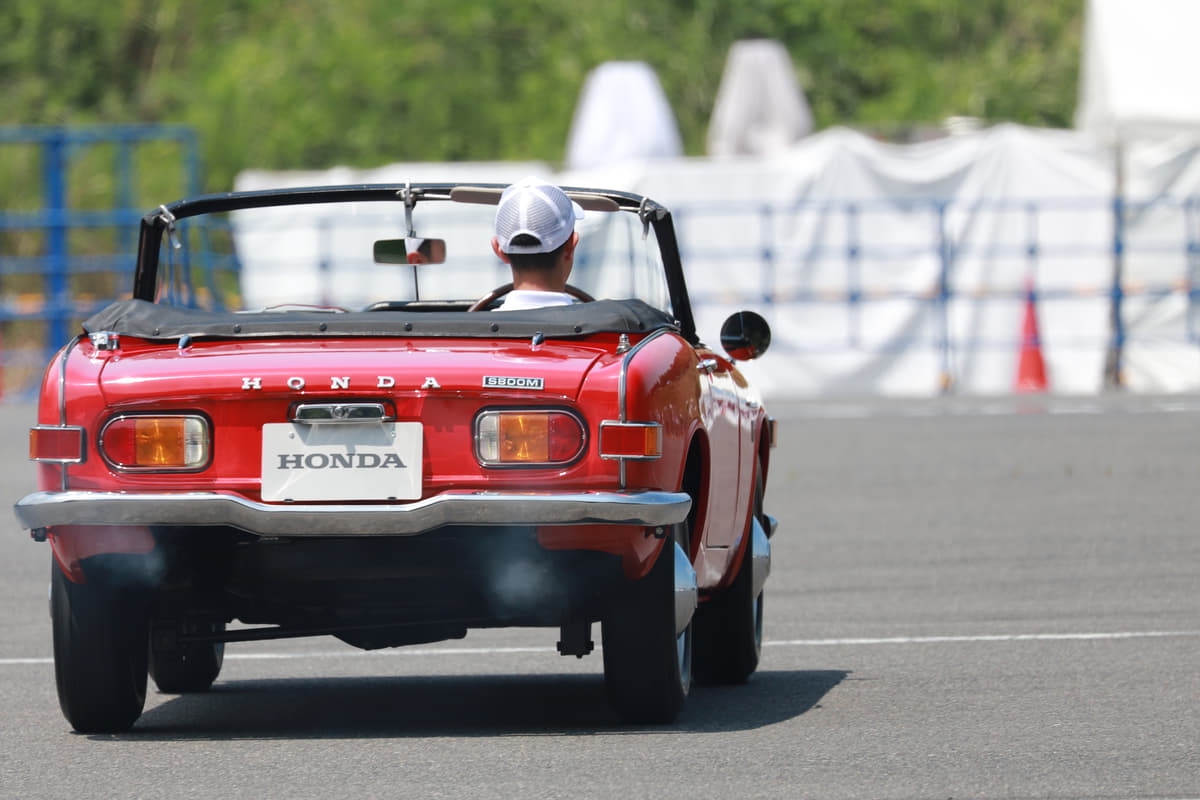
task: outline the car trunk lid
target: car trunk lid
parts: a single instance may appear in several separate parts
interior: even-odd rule
[[[382,396],[408,398],[418,395],[553,398],[570,401],[577,397],[584,375],[608,349],[600,344],[583,342],[499,342],[472,340],[370,340],[193,342],[186,347],[131,346],[109,356],[101,376],[101,388],[110,406],[196,399],[343,397]]]

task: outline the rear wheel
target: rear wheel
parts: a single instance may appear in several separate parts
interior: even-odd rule
[[[56,682],[60,705],[65,717],[76,730],[85,733],[116,732],[128,730],[142,713],[145,699],[148,663],[148,611],[144,593],[97,578],[85,584],[72,583],[55,563],[51,583],[51,606]]]
[[[676,549],[687,552],[689,527],[685,524],[676,527],[674,535],[666,540],[649,574],[635,583],[602,621],[604,671],[609,701],[623,721],[631,723],[669,723],[676,718],[690,689],[692,653],[692,625],[690,620],[679,630],[676,607],[681,582],[686,584],[687,577],[677,578]],[[690,581],[694,593],[694,575],[692,571]],[[685,573],[692,568],[686,563]]]
[[[763,591],[754,592],[752,548],[753,525],[755,521],[766,530],[767,521],[763,511],[763,483],[760,470],[756,470],[752,512],[752,526],[746,537],[745,551],[737,574],[729,587],[701,605],[696,614],[696,653],[695,674],[697,682],[707,684],[736,684],[745,682],[757,668],[762,647]]]
[[[173,649],[164,649],[151,646],[148,671],[161,692],[175,694],[202,692],[208,690],[219,674],[223,664],[224,642],[186,644]],[[219,633],[225,631],[225,622],[201,624],[193,627],[194,632]]]

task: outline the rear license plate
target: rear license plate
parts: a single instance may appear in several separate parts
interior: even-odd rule
[[[422,486],[422,425],[418,422],[370,423],[306,425],[287,423],[264,424],[262,431],[262,497],[264,501],[414,500],[420,498]]]

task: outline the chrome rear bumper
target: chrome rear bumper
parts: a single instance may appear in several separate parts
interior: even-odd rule
[[[686,493],[648,491],[638,492],[511,493],[476,491],[452,491],[407,504],[268,504],[225,493],[131,493],[72,491],[41,491],[26,496],[15,505],[16,517],[25,528],[36,529],[65,525],[229,526],[262,536],[375,536],[419,534],[445,525],[537,525],[616,524],[656,527],[677,524],[685,519],[692,501]]]

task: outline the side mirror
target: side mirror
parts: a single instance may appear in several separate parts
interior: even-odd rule
[[[446,250],[445,240],[413,237],[401,239],[377,240],[374,244],[373,252],[375,264],[445,264]]]
[[[737,311],[725,320],[720,332],[720,336],[722,347],[732,359],[743,361],[752,360],[763,355],[769,347],[771,336],[769,325],[763,317],[752,311]]]

